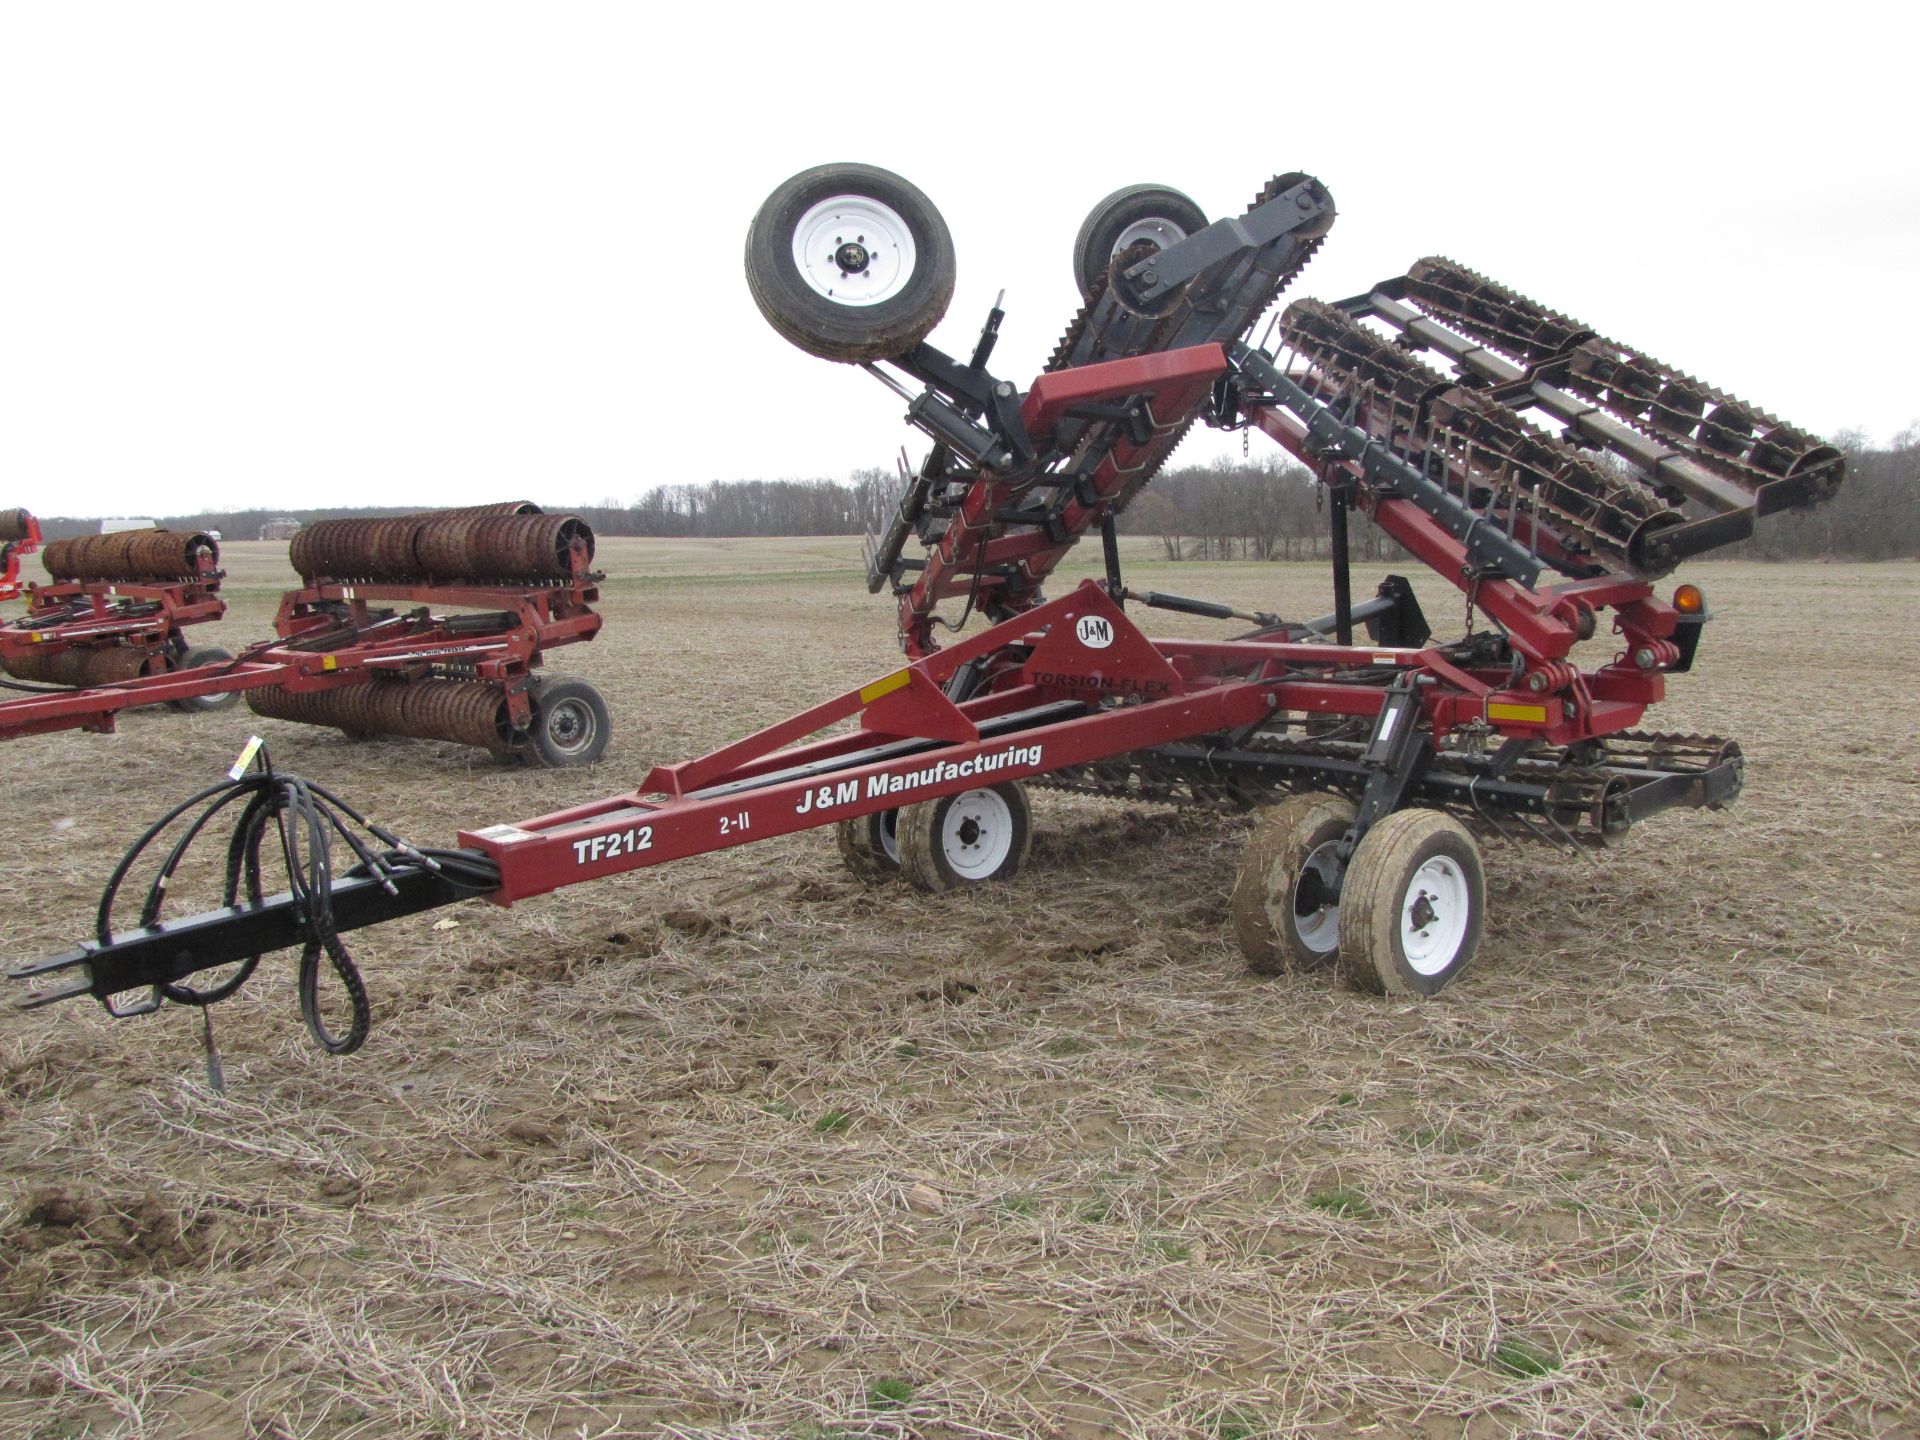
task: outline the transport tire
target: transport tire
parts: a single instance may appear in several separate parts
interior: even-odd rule
[[[1153,184],[1135,184],[1112,193],[1096,205],[1083,222],[1072,246],[1074,274],[1083,301],[1091,299],[1115,259],[1136,245],[1149,245],[1157,252],[1206,227],[1209,222],[1196,203],[1180,191]]]
[[[176,708],[185,712],[217,712],[231,708],[241,700],[241,692],[236,690],[217,694],[192,697],[172,702]],[[187,670],[230,661],[234,658],[225,648],[210,646],[188,649],[178,658],[175,670]]]
[[[773,191],[752,219],[746,243],[745,265],[750,294],[774,330],[807,353],[830,360],[858,363],[900,356],[918,344],[945,315],[957,279],[955,251],[946,223],[926,195],[902,177],[874,166],[842,163],[815,167],[797,174]]]
[[[1350,862],[1342,888],[1339,960],[1341,973],[1356,988],[1374,993],[1431,996],[1443,989],[1472,960],[1481,935],[1485,903],[1484,875],[1477,846],[1465,827],[1451,817],[1433,810],[1413,809],[1389,814],[1365,833]]]
[[[611,736],[611,720],[605,701],[595,688],[583,680],[569,678],[542,682],[533,696],[533,754],[539,764],[552,768],[578,767],[592,764],[603,755]]]
[[[869,881],[888,879],[898,875],[901,869],[898,836],[900,810],[896,808],[840,821],[835,828],[836,840],[841,857],[848,870],[861,879]]]
[[[1243,856],[1230,903],[1234,933],[1251,969],[1259,975],[1273,975],[1324,968],[1334,961],[1340,944],[1340,903],[1325,896],[1339,878],[1339,862],[1334,850],[1356,815],[1353,803],[1339,794],[1318,792],[1294,796],[1258,814]]]
[[[1026,860],[1031,841],[1030,811],[1024,787],[1016,782],[1007,782],[900,808],[897,835],[901,873],[917,888],[934,894],[1013,876]]]

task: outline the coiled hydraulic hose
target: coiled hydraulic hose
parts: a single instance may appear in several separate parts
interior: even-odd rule
[[[96,937],[104,945],[112,942],[112,913],[119,894],[142,855],[178,823],[183,825],[146,890],[137,924],[148,927],[158,922],[170,885],[194,843],[223,813],[232,823],[226,846],[224,904],[259,904],[265,899],[266,837],[275,836],[294,905],[306,938],[300,961],[298,992],[301,1015],[316,1044],[329,1053],[342,1056],[360,1048],[370,1030],[371,1012],[365,984],[332,920],[333,846],[337,838],[356,858],[346,877],[369,877],[395,894],[394,877],[408,871],[432,870],[457,889],[479,895],[499,887],[498,865],[470,850],[417,847],[373,822],[326,788],[293,774],[275,771],[263,744],[250,763],[174,807],[135,841],[107,881],[96,915]],[[205,990],[178,981],[158,984],[142,1004],[111,1013],[128,1016],[157,1010],[165,1000],[203,1010],[234,995],[253,974],[263,956],[242,959],[234,973]],[[319,990],[323,955],[347,994],[350,1016],[344,1032],[334,1033],[320,1013]],[[218,1089],[220,1080],[208,1024],[209,1074]]]

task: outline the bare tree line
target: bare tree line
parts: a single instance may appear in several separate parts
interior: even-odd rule
[[[1283,458],[1268,456],[1170,469],[1157,477],[1120,518],[1123,533],[1156,537],[1166,559],[1291,560],[1325,555],[1329,533],[1324,493],[1305,469]],[[847,479],[718,480],[655,487],[627,504],[614,499],[571,508],[603,535],[657,537],[781,536],[855,534],[885,528],[897,503],[900,481],[891,469],[855,469]],[[1834,501],[1810,511],[1771,516],[1760,525],[1755,539],[1718,553],[1728,558],[1794,559],[1835,558],[1872,560],[1920,557],[1920,425],[1904,431],[1888,447],[1869,447],[1860,435],[1843,435],[1838,442],[1849,455],[1848,480]],[[267,522],[285,515],[303,521],[395,514],[420,507],[393,506],[282,511],[209,511],[160,518],[176,529],[217,529],[230,539],[253,539]],[[1351,538],[1356,559],[1396,558],[1398,547],[1371,526],[1356,519]],[[42,518],[49,539],[94,532],[94,519]]]

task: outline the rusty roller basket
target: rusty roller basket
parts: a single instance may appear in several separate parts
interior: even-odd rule
[[[570,581],[592,557],[595,545],[590,528],[573,515],[546,515],[528,501],[393,517],[318,522],[295,535],[289,550],[292,567],[310,582],[316,579],[404,582],[451,579],[543,583]]]
[[[147,530],[84,536],[50,542],[44,547],[43,560],[48,573],[57,581],[86,582],[161,582],[196,578],[218,569],[219,547],[208,533]]]
[[[247,693],[247,702],[257,715],[312,725],[332,726],[355,735],[390,734],[465,744],[504,755],[513,752],[511,727],[506,718],[504,691],[496,684],[448,679],[429,679],[413,681],[381,680],[340,689],[297,693],[275,685]]]
[[[0,510],[0,543],[12,542],[27,539],[32,532],[29,523],[29,512],[23,509]]]
[[[82,688],[120,683],[146,674],[160,652],[149,649],[115,645],[97,648],[67,648],[39,654],[31,650],[12,654],[0,653],[0,668],[17,680]]]

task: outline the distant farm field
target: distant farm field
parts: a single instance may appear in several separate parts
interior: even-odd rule
[[[214,1017],[230,1092],[207,1089],[197,1013],[115,1022],[86,1002],[0,1019],[0,1436],[323,1440],[382,1437],[827,1436],[1908,1436],[1920,1402],[1920,723],[1914,719],[1920,565],[1694,566],[1714,613],[1699,663],[1649,723],[1737,738],[1749,756],[1745,795],[1726,813],[1663,816],[1597,856],[1491,849],[1488,931],[1473,969],[1433,1003],[1383,1001],[1317,976],[1250,978],[1226,920],[1245,818],[1037,793],[1031,867],[1013,884],[939,897],[853,879],[823,831],[722,852],[499,910],[476,902],[349,937],[375,997],[373,1039],[345,1061],[317,1052],[299,1024],[286,956]],[[891,601],[866,594],[854,540],[604,541],[603,637],[552,659],[606,692],[616,727],[608,758],[592,771],[517,770],[447,743],[349,739],[249,714],[131,713],[116,734],[39,736],[0,747],[0,947],[10,962],[65,948],[90,932],[97,893],[125,846],[169,805],[218,777],[247,738],[422,843],[635,787],[650,763],[692,757],[897,664]],[[1331,608],[1324,566],[1158,564],[1134,541],[1132,583],[1302,616]],[[267,633],[287,571],[284,545],[228,545],[230,617],[197,635],[232,648]],[[1409,571],[1438,630],[1459,629],[1458,593]],[[1214,633],[1210,623],[1149,613],[1154,633]]]

